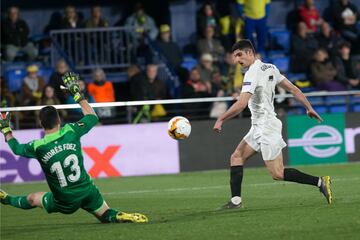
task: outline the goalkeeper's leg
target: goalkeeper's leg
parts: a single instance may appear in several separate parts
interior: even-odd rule
[[[88,195],[82,200],[81,208],[93,214],[97,219],[103,223],[112,223],[127,222],[140,223],[149,222],[146,216],[142,214],[136,213],[129,213],[131,214],[126,213],[110,208],[109,207],[103,198],[101,193],[94,184],[88,191]]]
[[[2,204],[6,205],[10,205],[14,207],[27,210],[30,209],[37,207],[43,207],[42,204],[42,198],[45,193],[46,192],[42,192],[30,193],[29,195],[25,196],[13,196],[8,194],[4,191],[0,189],[0,200]]]
[[[105,201],[104,200],[103,204],[100,209],[96,210],[93,214],[103,223],[124,223],[128,222],[135,223],[143,223],[148,222],[148,220],[146,216],[142,214],[138,213],[127,213],[115,210],[116,209],[109,208],[109,207]]]

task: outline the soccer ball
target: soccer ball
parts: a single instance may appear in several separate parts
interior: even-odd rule
[[[177,116],[173,118],[168,122],[168,134],[174,139],[179,140],[188,138],[191,132],[191,125],[189,121],[189,120],[184,117],[180,116]]]

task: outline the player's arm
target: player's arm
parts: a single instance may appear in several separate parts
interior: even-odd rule
[[[90,129],[94,127],[98,122],[98,118],[94,110],[90,105],[88,102],[81,93],[79,85],[79,75],[72,72],[68,72],[63,75],[63,80],[65,87],[70,93],[74,99],[81,107],[84,116],[81,120],[76,123],[70,125],[78,135],[80,137],[90,131]]]
[[[1,113],[0,125],[0,129],[4,136],[10,148],[15,155],[18,155],[26,157],[31,158],[35,157],[35,152],[31,144],[20,144],[14,136],[13,136],[11,127],[10,126],[10,115],[8,112],[4,117]]]
[[[76,103],[77,101],[81,107],[82,111],[84,115],[93,115],[97,117],[97,116],[95,112],[88,102],[84,97],[80,90],[79,83],[80,78],[79,75],[73,72],[66,72],[62,78],[63,81],[65,86],[64,88],[68,90],[72,96]]]
[[[71,124],[72,127],[78,135],[80,137],[87,133],[95,126],[96,126],[99,121],[99,120],[95,112],[86,99],[82,99],[79,103],[81,107],[84,117],[77,122],[73,124]]]
[[[240,95],[239,99],[224,113],[218,118],[214,126],[214,130],[220,133],[223,122],[232,118],[236,116],[244,110],[248,104],[249,99],[251,98],[252,94],[248,92],[242,92]]]
[[[33,146],[32,143],[22,144],[20,144],[14,136],[10,133],[11,134],[6,135],[6,139],[10,148],[14,154],[28,158],[36,158],[36,154]]]
[[[79,104],[81,107],[82,111],[85,116],[88,115],[94,115],[97,119],[97,115],[93,108],[92,108],[86,99],[84,99],[80,101]]]
[[[249,99],[251,98],[252,94],[247,92],[243,92],[242,94],[241,92],[239,99],[224,113],[217,119],[223,122],[232,118],[236,116],[244,110],[248,104]]]
[[[253,69],[249,69],[245,74],[243,81],[243,83],[241,93],[239,99],[223,114],[218,118],[213,128],[216,132],[221,132],[222,125],[225,121],[234,117],[244,110],[248,104],[249,100],[254,93],[258,83],[259,75],[258,77],[259,72],[254,68]]]
[[[293,84],[286,78],[285,78],[279,82],[278,85],[279,86],[289,92],[306,108],[307,114],[310,118],[315,118],[319,123],[323,121],[322,119],[314,109],[306,97],[299,88],[298,88]]]

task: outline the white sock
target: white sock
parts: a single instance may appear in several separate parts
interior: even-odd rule
[[[242,202],[241,198],[242,197],[236,196],[231,198],[231,202],[236,205],[238,205]]]
[[[322,182],[321,178],[319,177],[318,183],[317,186],[320,187]]]

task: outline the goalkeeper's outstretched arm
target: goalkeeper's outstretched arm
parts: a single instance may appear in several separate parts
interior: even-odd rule
[[[81,106],[82,111],[84,115],[93,115],[97,117],[97,115],[93,108],[90,105],[86,99],[81,99],[83,100],[79,101],[79,105]]]
[[[9,147],[10,147],[14,154],[30,158],[35,158],[36,156],[33,150],[34,149],[32,144],[21,144],[14,138],[12,134],[12,130],[10,126],[10,113],[7,112],[6,114],[0,114],[0,130],[3,134],[5,138],[5,139],[8,143]]]
[[[79,75],[73,72],[66,72],[62,78],[63,81],[65,86],[64,88],[67,89],[72,96],[75,101],[80,104],[82,111],[84,115],[93,115],[97,117],[96,113],[95,112],[88,102],[84,97],[80,89],[79,82],[80,78]]]

